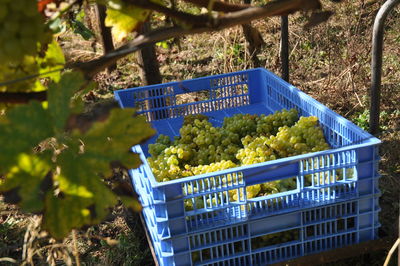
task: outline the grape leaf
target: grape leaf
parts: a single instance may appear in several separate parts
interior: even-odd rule
[[[45,203],[44,222],[44,228],[49,231],[52,236],[59,239],[65,237],[72,229],[101,222],[106,216],[111,208],[117,203],[118,199],[116,195],[110,190],[96,173],[96,168],[88,167],[82,159],[83,155],[68,149],[61,153],[57,161],[60,171],[54,178],[59,186],[59,196],[48,195]]]
[[[84,78],[82,73],[78,72],[70,72],[64,74],[58,83],[54,83],[50,85],[48,91],[49,111],[53,119],[54,126],[59,130],[62,130],[65,126],[65,124],[71,112],[71,99],[75,92],[81,88],[86,82]]]
[[[7,197],[9,195],[15,199],[12,203],[19,203],[21,208],[29,212],[40,212],[43,208],[43,203],[45,192],[52,187],[51,186],[50,167],[51,163],[49,154],[42,154],[39,156],[23,153],[22,153],[17,157],[17,162],[10,170],[4,182],[0,184],[0,191],[5,194],[5,200],[10,202]],[[19,196],[14,195],[17,192]],[[6,193],[11,191],[13,193]]]
[[[126,38],[129,33],[133,31],[138,27],[138,23],[146,20],[151,11],[140,8],[132,6],[126,6],[120,5],[114,8],[108,7],[106,12],[107,14],[105,21],[105,25],[112,28],[112,33],[116,41],[121,41]]]
[[[60,172],[54,177],[59,186],[59,190],[62,196],[53,198],[49,196],[45,211],[44,226],[55,238],[63,238],[72,228],[76,228],[86,224],[95,224],[103,220],[108,213],[110,208],[116,204],[118,199],[134,209],[139,209],[137,202],[124,196],[120,197],[115,194],[106,186],[100,177],[111,175],[112,168],[110,162],[118,162],[127,167],[138,167],[141,162],[138,154],[129,154],[129,147],[142,141],[154,134],[154,130],[149,125],[142,116],[133,116],[133,111],[128,109],[112,109],[106,121],[95,122],[89,130],[83,133],[77,129],[71,133],[73,137],[67,143],[68,148],[62,151],[56,160]],[[59,220],[63,217],[71,216],[72,213],[77,218],[73,220],[68,218]]]
[[[54,40],[46,47],[48,47],[43,56],[39,55],[33,56],[26,55],[21,63],[17,65],[4,64],[0,66],[0,82],[15,80],[26,77],[28,75],[40,74],[40,78],[49,78],[53,81],[59,81],[61,75],[59,70],[65,63],[65,59],[62,50],[56,41]],[[7,91],[41,91],[46,90],[46,87],[42,84],[38,78],[34,78],[7,85]],[[1,86],[0,90],[3,89]]]
[[[43,229],[48,231],[53,237],[57,239],[61,239],[68,235],[72,228],[79,228],[85,224],[90,224],[90,213],[91,215],[90,207],[86,208],[81,207],[87,205],[87,200],[81,197],[66,195],[62,195],[55,196],[54,193],[48,192],[45,199],[45,212],[42,223]]]
[[[85,160],[87,164],[97,168],[99,172],[108,177],[111,173],[110,162],[117,162],[128,168],[137,168],[141,163],[138,154],[129,153],[130,147],[143,141],[152,136],[156,132],[148,124],[143,116],[133,116],[133,109],[112,109],[106,122],[98,122],[94,123],[90,130],[84,134],[77,130],[74,131],[73,135],[84,143],[85,147]]]
[[[120,196],[120,200],[122,201],[125,206],[129,207],[133,210],[138,212],[142,210],[142,205],[136,199],[131,196]]]
[[[61,48],[56,40],[53,40],[48,46],[44,57],[43,58],[39,57],[37,57],[37,62],[39,69],[39,74],[41,74],[41,78],[48,77],[52,80],[58,82],[61,76],[60,71],[54,71],[62,67],[65,63],[65,58],[63,52]]]
[[[29,152],[42,141],[47,138],[51,137],[53,133],[52,129],[51,120],[52,120],[48,112],[37,102],[32,102],[26,105],[15,107],[8,112],[5,121],[0,122],[0,145],[1,149],[0,156],[0,174],[6,172],[13,164],[17,163],[17,158],[20,153]]]
[[[28,75],[33,74],[37,74],[38,70],[38,66],[36,62],[36,58],[37,57],[33,56],[25,55],[23,61],[17,65],[7,64],[5,63],[0,65],[0,82],[4,82],[16,80],[24,78]],[[32,91],[32,85],[36,79],[29,79],[31,80],[20,81],[20,82],[8,84],[4,86],[0,86],[0,90],[6,89],[11,92],[28,91]],[[39,90],[34,90],[37,91]]]
[[[116,193],[106,185],[103,178],[112,175],[112,166],[138,167],[141,162],[138,155],[129,152],[131,146],[138,144],[153,135],[154,131],[142,116],[135,116],[133,109],[106,108],[105,112],[98,116],[94,115],[92,120],[80,119],[75,115],[78,106],[76,92],[87,83],[80,72],[70,72],[62,75],[58,83],[51,84],[48,90],[48,109],[43,108],[40,103],[34,102],[12,109],[0,119],[0,174],[5,177],[0,180],[0,191],[8,202],[18,203],[23,210],[43,214],[43,228],[49,231],[52,236],[58,239],[65,237],[73,228],[77,228],[98,223],[104,219],[111,209],[119,200],[136,210],[140,207],[137,202],[127,194]],[[66,121],[75,116],[77,123]],[[87,127],[80,125],[89,122]],[[66,127],[69,131],[65,132]]]

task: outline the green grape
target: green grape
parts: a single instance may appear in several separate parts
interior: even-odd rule
[[[259,194],[260,195],[265,196],[276,193],[280,192],[278,185],[278,182],[280,181],[274,181],[270,182],[266,182],[261,184],[261,190]]]
[[[171,145],[171,141],[169,137],[165,135],[161,134],[160,134],[157,139],[156,142],[157,143],[163,144],[166,145]]]
[[[21,45],[19,41],[15,39],[11,39],[11,40],[5,43],[4,44],[4,50],[7,55],[7,56],[11,56],[15,58],[19,58],[23,55],[21,49]]]
[[[255,197],[258,196],[258,195],[261,190],[261,185],[259,184],[255,184],[257,185],[254,185],[246,187],[247,200],[248,199],[250,199]]]
[[[24,27],[19,30],[19,36],[28,38],[32,40],[33,42],[33,39],[32,39],[35,35],[35,31],[28,27]]]
[[[289,111],[285,109],[268,116],[260,115],[239,114],[224,119],[222,127],[214,127],[204,115],[192,115],[185,117],[184,122],[179,131],[180,135],[172,143],[168,136],[160,135],[154,144],[148,146],[151,156],[148,161],[158,182],[162,182],[185,177],[215,172],[243,165],[250,165],[295,155],[328,149],[329,145],[325,141],[322,130],[319,126],[317,117],[302,117],[298,119],[297,111],[293,109]],[[246,187],[246,193],[241,189],[233,189],[228,191],[226,196],[231,201],[244,200],[245,194],[248,199],[296,189],[297,185],[296,177],[272,181]],[[193,205],[193,201],[185,201],[185,209],[204,208],[204,203],[208,206],[218,206],[223,203],[220,198],[212,197]],[[208,189],[208,184],[188,188],[189,194]],[[222,177],[222,184],[213,184],[219,186],[232,184],[231,176]],[[321,174],[320,181],[327,182],[328,176]],[[305,182],[311,184],[312,176],[306,176]]]
[[[190,168],[191,173],[194,175],[198,175],[227,169],[236,167],[237,165],[231,161],[229,159],[228,161],[222,160],[222,161],[214,163],[212,163],[208,165],[200,165],[193,167]]]
[[[154,157],[155,157],[161,154],[168,146],[163,144],[157,143],[153,144],[149,144],[148,149],[150,154]]]
[[[19,26],[19,21],[9,20],[8,20],[4,22],[3,27],[4,29],[7,33],[8,34],[12,36],[18,32]]]
[[[200,255],[199,251],[194,252],[190,253],[192,254],[192,262],[195,262],[200,261]]]
[[[192,198],[188,199],[185,199],[184,202],[185,211],[190,211],[196,209],[202,209],[204,208],[204,204],[203,200],[202,200],[198,198]]]
[[[257,129],[256,127],[257,134],[266,135],[264,136],[276,135],[280,127],[287,126],[289,127],[295,124],[295,123],[298,119],[298,113],[296,109],[294,109],[288,110],[284,109],[281,111],[277,111],[271,115],[265,116],[266,115],[261,115],[258,120],[257,123]]]
[[[185,115],[183,125],[192,124],[193,124],[196,119],[201,121],[203,120],[207,120],[208,122],[208,117],[206,115],[200,114],[191,114],[186,116]]]
[[[236,158],[240,161],[242,165],[250,165],[255,163],[259,163],[267,161],[276,159],[274,152],[270,147],[266,145],[268,138],[264,136],[257,137],[253,138],[245,136],[242,141],[244,148],[240,149],[236,154]]]
[[[149,153],[154,157],[155,157],[161,154],[164,150],[170,146],[172,142],[168,136],[161,134],[160,134],[154,144],[149,144],[148,149],[149,149]]]
[[[301,117],[297,123],[291,127],[286,126],[280,127],[276,136],[272,136],[267,140],[266,144],[274,150],[278,154],[279,158],[281,158],[313,152],[324,150],[328,149],[329,147],[324,138],[322,130],[318,125],[318,121],[316,117],[310,116],[312,117]]]
[[[28,8],[23,8],[22,10],[27,17],[30,18],[35,18],[37,13],[37,9],[35,8],[36,9]]]
[[[243,114],[237,114],[231,117],[227,117],[224,119],[223,128],[227,131],[237,134],[240,138],[244,137],[244,136],[253,134],[256,130],[257,124],[257,115]]]
[[[25,5],[27,4],[26,1],[22,0],[14,0],[10,6],[10,9],[15,12],[22,12],[26,7]]]
[[[287,179],[276,180],[275,182],[276,190],[280,192],[283,192],[292,190],[296,188],[297,186],[296,179],[294,178],[289,178]]]

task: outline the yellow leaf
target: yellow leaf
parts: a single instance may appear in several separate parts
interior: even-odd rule
[[[133,31],[137,28],[139,22],[145,21],[150,13],[150,11],[132,6],[122,6],[119,10],[111,8],[107,8],[107,15],[105,21],[105,25],[112,28],[112,32],[113,36],[117,42],[121,41],[126,38],[129,33]]]
[[[93,193],[90,191],[83,185],[75,182],[71,182],[71,180],[66,177],[62,175],[59,175],[55,176],[55,180],[57,180],[61,191],[68,194],[85,198],[89,198],[93,197]]]

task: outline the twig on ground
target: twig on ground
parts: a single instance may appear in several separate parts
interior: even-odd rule
[[[400,244],[400,238],[398,238],[390,250],[386,258],[383,266],[387,266],[390,261],[392,255],[395,251],[396,249]]]
[[[79,251],[78,250],[77,242],[76,229],[73,229],[72,231],[73,247],[73,254],[75,258],[76,265],[78,266],[82,265],[80,263]]]
[[[11,263],[18,264],[18,263],[15,259],[7,257],[2,257],[4,258],[0,258],[0,262],[7,262]]]

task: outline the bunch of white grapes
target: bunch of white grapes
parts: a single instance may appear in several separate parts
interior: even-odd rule
[[[164,135],[160,135],[155,143],[148,146],[150,155],[148,161],[158,182],[163,182],[179,178],[209,173],[236,167],[269,161],[290,156],[329,149],[329,145],[326,142],[321,128],[316,117],[299,117],[295,109],[283,110],[267,116],[263,115],[238,114],[224,119],[222,127],[214,127],[205,115],[190,115],[185,117],[183,125],[180,130],[180,136],[172,140]],[[195,198],[185,201],[186,210],[218,206],[227,200],[236,202],[246,197],[247,199],[295,189],[297,185],[296,177],[248,186],[245,190],[235,189],[229,190],[221,200],[219,195],[209,199]],[[209,188],[207,184],[194,188],[188,186],[189,194]],[[222,178],[221,184],[213,184],[213,186],[223,186],[232,181],[229,176]],[[311,177],[307,177],[307,182],[311,182]]]

